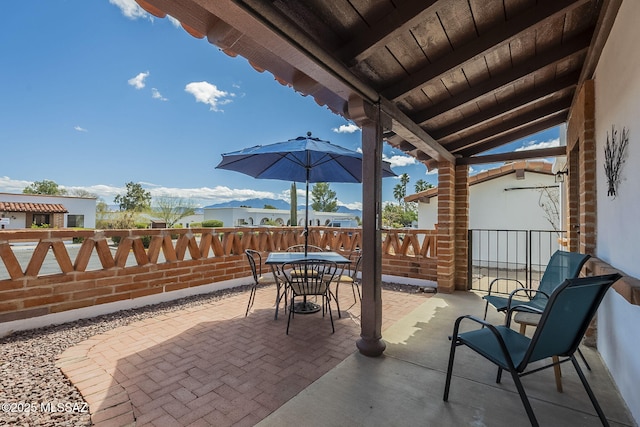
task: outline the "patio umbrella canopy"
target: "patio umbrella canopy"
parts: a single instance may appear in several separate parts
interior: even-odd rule
[[[306,183],[305,240],[305,254],[308,241],[308,204],[309,182],[362,183],[362,154],[313,137],[309,131],[306,137],[300,137],[283,142],[266,145],[260,145],[222,155],[222,161],[215,168],[231,170],[243,173],[258,179],[271,179],[300,182]],[[391,177],[397,175],[391,170],[389,162],[382,162],[382,177]]]

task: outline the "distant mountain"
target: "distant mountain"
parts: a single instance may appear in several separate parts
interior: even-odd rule
[[[263,209],[265,205],[271,205],[277,209],[288,210],[290,209],[290,204],[283,200],[266,198],[257,198],[255,199],[250,199],[242,201],[234,200],[222,203],[205,206],[205,208],[215,208],[238,207],[247,207]],[[362,211],[358,210],[349,209],[343,206],[339,206],[337,212],[340,213],[362,217]],[[305,209],[305,205],[299,205],[297,210],[301,211]]]
[[[234,200],[222,203],[205,206],[205,208],[214,208],[237,207],[247,207],[263,209],[265,205],[270,205],[278,209],[282,209],[286,210],[290,209],[290,204],[282,200],[266,198],[257,198],[255,199],[250,199],[242,201]]]

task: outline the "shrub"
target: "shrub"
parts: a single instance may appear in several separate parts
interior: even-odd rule
[[[206,220],[202,222],[202,227],[207,227],[211,228],[218,227],[223,227],[223,223],[221,220],[217,220],[213,219],[215,220]]]

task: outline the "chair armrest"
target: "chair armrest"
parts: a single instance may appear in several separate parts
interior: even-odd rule
[[[508,297],[506,313],[507,313],[506,318],[505,326],[510,327],[510,325],[513,311],[518,311],[541,314],[543,311],[535,307],[529,306],[525,303],[521,304],[511,307],[512,303],[512,299],[514,295],[521,292],[525,292],[530,299],[532,299],[532,294],[543,294],[548,300],[549,295],[543,291],[524,288],[520,288],[511,292]]]
[[[513,281],[517,282],[520,286],[521,288],[525,288],[525,287],[522,283],[522,282],[517,279],[507,278],[496,278],[492,280],[489,285],[488,295],[491,295],[492,288],[494,283],[500,281]]]
[[[457,318],[454,325],[454,330],[453,337],[448,337],[457,345],[463,345],[457,342],[458,338],[458,333],[460,324],[463,320],[467,319],[475,322],[482,325],[488,329],[494,336],[497,341],[502,352],[511,370],[515,370],[515,368],[511,356],[509,352],[502,336],[494,325],[473,315],[465,315]]]

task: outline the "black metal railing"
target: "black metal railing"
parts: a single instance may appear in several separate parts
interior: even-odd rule
[[[513,280],[518,280],[525,286],[535,289],[551,256],[556,250],[563,249],[564,232],[551,230],[501,230],[475,229],[468,232],[469,246],[469,274],[468,281],[470,288],[474,290],[487,291],[490,282],[497,277],[511,279],[497,282],[491,292],[506,293],[513,289]]]

